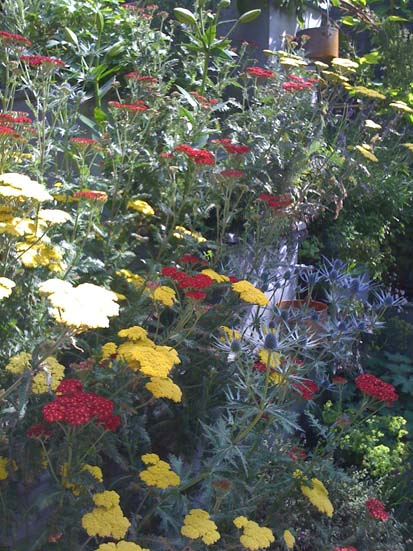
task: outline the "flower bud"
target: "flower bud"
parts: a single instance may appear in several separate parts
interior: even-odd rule
[[[276,350],[278,347],[277,336],[272,333],[268,333],[265,338],[264,343],[264,348],[270,350]]]
[[[239,23],[244,24],[252,22],[254,20],[259,17],[261,13],[261,9],[255,9],[246,12],[239,17],[238,22]]]
[[[175,17],[179,22],[193,26],[197,25],[196,24],[196,20],[194,15],[190,10],[183,8],[174,8],[173,12],[174,12]]]

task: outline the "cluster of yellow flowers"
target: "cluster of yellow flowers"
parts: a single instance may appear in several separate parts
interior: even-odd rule
[[[51,279],[39,284],[39,290],[42,295],[47,296],[52,306],[51,315],[60,323],[69,327],[78,333],[90,329],[109,326],[109,318],[119,314],[119,306],[116,302],[118,299],[115,293],[104,288],[88,283],[84,283],[74,288],[69,282],[57,279]]]
[[[176,226],[173,235],[175,237],[178,239],[184,239],[185,237],[189,237],[193,239],[198,243],[202,243],[208,241],[198,232],[189,230],[186,228],[182,226]]]
[[[83,489],[81,485],[72,483],[68,479],[68,464],[64,463],[60,469],[60,473],[62,477],[62,486],[67,489],[70,489],[75,496],[79,496]],[[85,471],[89,472],[96,481],[103,483],[103,475],[102,471],[100,467],[87,464],[83,464],[80,471]]]
[[[150,551],[149,549],[143,548],[139,545],[135,543],[123,540],[116,543],[105,543],[100,545],[95,551]]]
[[[157,286],[153,287],[149,284],[145,285],[145,281],[143,277],[130,271],[129,269],[122,269],[117,271],[117,275],[124,277],[127,281],[139,289],[145,286],[143,292],[155,301],[161,303],[166,306],[173,306],[176,299],[176,295],[175,291],[171,287],[165,286]]]
[[[302,492],[310,501],[321,513],[325,513],[328,517],[332,517],[334,510],[333,506],[329,498],[327,489],[321,481],[316,478],[311,478],[311,485],[302,484],[300,488]]]
[[[48,192],[45,186],[37,182],[30,179],[30,177],[16,173],[6,173],[0,175],[0,196],[13,199],[24,200],[28,199],[40,202],[52,200],[53,198]]]
[[[8,458],[4,457],[5,456],[0,456],[0,481],[4,480],[8,478],[8,471],[7,469],[9,462]]]
[[[238,331],[233,329],[226,326],[220,326],[219,328],[224,334],[224,336],[220,338],[220,341],[223,342],[237,340],[241,340],[241,333]]]
[[[145,470],[140,473],[139,476],[148,486],[153,486],[164,490],[170,486],[178,486],[180,483],[180,477],[173,471],[168,463],[160,459],[157,454],[146,454],[141,457],[144,464],[149,466]]]
[[[127,207],[130,208],[147,216],[151,216],[155,214],[154,209],[147,202],[143,200],[135,199],[136,200],[131,200],[127,203]]]
[[[242,280],[232,284],[232,289],[240,295],[240,298],[246,302],[260,306],[265,306],[269,304],[269,300],[262,291],[257,289],[249,282],[245,280]]]
[[[119,495],[113,491],[104,491],[93,496],[93,500],[96,506],[91,512],[85,514],[82,518],[82,525],[89,536],[112,537],[117,540],[124,537],[130,526],[129,520],[124,516],[119,504]]]
[[[240,538],[241,544],[247,549],[254,551],[267,548],[275,541],[274,535],[270,529],[266,527],[261,527],[254,521],[249,520],[244,516],[239,516],[233,520],[236,527],[243,530],[243,534]]]
[[[179,403],[182,397],[182,393],[180,389],[168,376],[174,365],[180,364],[180,360],[176,350],[170,347],[156,345],[152,340],[147,337],[147,331],[137,325],[129,328],[121,330],[118,334],[121,338],[129,339],[118,347],[117,351],[118,357],[126,361],[129,367],[134,370],[139,371],[150,378],[150,381],[146,384],[146,388],[157,398],[167,398]]]
[[[184,517],[184,524],[181,529],[181,534],[191,539],[196,539],[200,538],[207,545],[211,545],[218,541],[221,537],[217,529],[215,522],[211,520],[208,512],[201,509],[193,509]]]
[[[288,549],[293,549],[295,544],[295,538],[291,532],[290,530],[284,530],[283,534],[283,538],[286,546]]]
[[[209,277],[214,281],[218,283],[222,283],[229,282],[230,280],[228,276],[221,274],[220,274],[213,270],[209,268],[208,268],[201,270],[201,273]]]
[[[12,290],[15,286],[15,283],[11,280],[5,277],[0,277],[0,300],[4,298],[6,298],[10,296],[12,292]]]
[[[16,244],[16,250],[19,254],[22,264],[27,268],[33,268],[41,266],[47,267],[52,273],[61,273],[63,270],[63,263],[62,265],[63,255],[59,247],[52,244],[49,239],[45,236],[39,241],[37,237],[32,235],[27,237],[24,242],[20,242]]]
[[[55,390],[64,376],[65,367],[57,361],[54,357],[50,356],[45,359],[38,367],[42,370],[35,374],[32,380],[32,387],[31,389],[34,394],[39,394],[47,392],[51,390]],[[8,363],[6,366],[6,370],[16,374],[21,374],[26,370],[31,369],[31,354],[24,352],[22,352],[10,358]]]

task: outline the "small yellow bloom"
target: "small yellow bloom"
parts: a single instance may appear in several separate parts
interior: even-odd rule
[[[149,549],[143,548],[139,545],[135,543],[123,540],[116,543],[110,542],[112,543],[105,543],[100,545],[95,551],[150,551]]]
[[[413,109],[406,104],[405,102],[401,101],[396,101],[391,103],[390,102],[389,106],[394,108],[394,109],[408,113],[413,113]]]
[[[155,212],[153,208],[145,201],[137,199],[128,202],[127,207],[137,211],[147,216],[151,216],[155,214]]]
[[[249,282],[245,280],[242,280],[232,284],[232,290],[239,293],[241,299],[249,303],[256,304],[260,306],[265,306],[269,304],[269,300],[262,291],[257,289]]]
[[[241,544],[247,549],[254,551],[270,547],[271,543],[275,541],[274,535],[270,529],[266,527],[261,527],[254,521],[249,520],[243,516],[239,516],[233,520],[236,527],[243,530],[243,534],[240,538]]]
[[[381,125],[369,119],[368,118],[365,122],[365,127],[368,129],[375,130],[379,130],[383,127]]]
[[[176,296],[175,290],[167,286],[159,286],[153,290],[152,295],[153,299],[161,303],[166,306],[173,306]]]
[[[113,491],[104,491],[93,496],[93,500],[96,506],[90,513],[86,513],[82,518],[82,526],[90,537],[98,536],[105,538],[109,538],[120,539],[124,537],[130,526],[129,520],[124,516],[119,504],[119,495]]]
[[[413,143],[403,143],[402,145],[410,151],[413,152]]]
[[[220,274],[211,269],[204,269],[200,272],[205,275],[206,275],[212,279],[212,280],[218,282],[216,283],[221,283],[230,281],[228,276]]]
[[[184,517],[184,524],[181,529],[181,534],[191,539],[201,539],[205,545],[211,545],[218,541],[221,537],[217,529],[215,522],[211,520],[208,512],[201,509],[193,509]]]
[[[104,361],[108,360],[112,356],[116,355],[117,351],[117,346],[116,344],[112,342],[108,342],[102,346],[101,353],[101,360]]]
[[[208,241],[198,232],[189,230],[186,228],[182,226],[176,226],[174,231],[173,236],[179,239],[183,239],[186,237],[190,237],[199,243],[202,243]]]
[[[285,544],[288,549],[293,549],[295,544],[295,538],[292,533],[288,530],[285,530],[283,533],[283,537]]]
[[[7,469],[9,462],[8,458],[3,456],[0,456],[0,481],[4,480],[8,478],[8,471]]]
[[[220,340],[222,342],[226,342],[226,338],[231,341],[236,340],[241,340],[242,337],[240,332],[226,326],[220,326],[219,329],[224,333],[225,337],[221,337]]]
[[[376,90],[371,89],[364,86],[356,86],[350,89],[350,90],[357,94],[366,96],[367,97],[374,99],[378,99],[385,100],[386,96]]]
[[[144,464],[149,466],[143,471],[139,473],[139,477],[149,486],[153,486],[164,490],[170,486],[178,486],[180,483],[180,477],[173,471],[168,463],[160,459],[157,454],[146,454],[141,457]]]
[[[327,516],[331,518],[333,514],[334,510],[333,506],[328,496],[328,492],[326,488],[322,482],[316,478],[311,478],[311,486],[306,485],[304,484],[300,486],[302,492],[319,511],[326,514]]]
[[[6,298],[10,296],[12,292],[12,290],[15,286],[15,283],[11,280],[5,277],[0,277],[0,300],[4,298]]]
[[[178,385],[177,385],[168,377],[164,378],[158,377],[151,377],[150,382],[146,383],[145,387],[152,393],[154,397],[159,398],[167,398],[177,403],[181,401],[182,397],[182,392]]]
[[[134,326],[127,328],[123,329],[118,332],[118,336],[122,338],[126,338],[131,340],[134,341],[144,341],[145,343],[150,340],[147,337],[147,331],[141,327],[139,326]]]
[[[352,71],[352,72],[359,67],[359,64],[349,59],[343,58],[332,58],[334,59],[330,62],[334,67],[338,67],[342,69]]]
[[[378,162],[378,158],[375,155],[371,150],[371,146],[367,144],[361,144],[363,145],[358,145],[354,147],[358,151],[367,159],[374,162]]]

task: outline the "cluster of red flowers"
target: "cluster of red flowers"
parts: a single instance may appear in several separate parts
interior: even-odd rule
[[[337,376],[332,378],[332,382],[337,385],[343,385],[347,383],[347,379],[341,376]]]
[[[314,396],[318,391],[318,387],[316,383],[312,381],[306,380],[306,381],[298,383],[294,383],[292,386],[298,391],[305,400],[312,400]]]
[[[270,78],[274,76],[274,75],[273,71],[257,67],[249,66],[251,67],[246,67],[245,72],[250,76],[261,78]]]
[[[267,368],[267,367],[265,363],[258,360],[256,361],[255,361],[252,367],[253,372],[254,371],[257,371],[262,373],[266,372]],[[273,367],[272,370],[273,371],[274,371]]]
[[[276,211],[286,207],[290,206],[292,202],[291,194],[285,194],[278,196],[263,193],[259,195],[259,199],[265,202],[266,205]]]
[[[193,159],[196,164],[215,165],[215,159],[214,154],[210,152],[202,149],[192,148],[194,147],[184,144],[176,147],[175,151],[181,152],[185,154],[189,157]]]
[[[210,106],[218,104],[218,100],[214,99],[208,99],[204,96],[200,94],[196,91],[192,91],[194,92],[191,92],[191,95],[195,97],[203,107],[210,107]]]
[[[250,147],[242,144],[239,145],[235,144],[224,144],[224,147],[227,152],[227,153],[240,155],[248,153],[250,151]]]
[[[207,264],[206,261],[200,259],[196,256],[188,253],[186,253],[179,258],[178,258],[177,262],[180,264],[199,264],[197,263]]]
[[[234,170],[228,169],[229,170],[224,170],[221,172],[220,173],[221,176],[229,178],[239,178],[243,176],[244,176],[245,173],[242,171],[238,170]]]
[[[355,380],[355,384],[358,389],[363,393],[368,395],[380,401],[391,403],[398,399],[398,395],[393,385],[385,382],[371,374],[360,374]]]
[[[344,548],[339,547],[335,547],[334,550],[335,551],[356,551],[358,550],[354,547],[350,546],[351,547],[342,547]]]
[[[162,275],[170,278],[176,281],[180,289],[184,289],[184,293],[186,297],[191,298],[198,301],[206,298],[206,293],[200,289],[205,289],[214,283],[210,277],[204,274],[197,274],[192,276],[173,267],[164,267],[161,271]],[[195,257],[191,257],[191,260],[197,259]]]
[[[32,425],[27,429],[26,434],[28,437],[33,438],[38,438],[42,437],[46,438],[51,436],[52,432],[48,426],[42,423],[38,423]]]
[[[30,66],[35,67],[44,65],[53,66],[65,66],[65,62],[59,59],[46,56],[33,55],[20,56],[20,61],[26,63]]]
[[[128,111],[136,112],[141,111],[145,111],[150,108],[145,104],[146,103],[142,100],[138,100],[132,104],[123,103],[116,101],[109,101],[108,103],[112,108]]]
[[[375,519],[384,521],[388,519],[389,515],[386,511],[383,504],[379,499],[371,498],[365,502],[365,505],[368,510],[370,516]]]
[[[22,35],[12,33],[5,31],[0,31],[0,40],[7,43],[13,43],[20,46],[28,46],[28,47],[32,46],[32,42],[27,38],[22,36]]]
[[[293,461],[304,460],[306,459],[307,455],[305,451],[302,448],[298,447],[294,447],[289,450],[288,455]]]
[[[30,124],[33,122],[31,118],[28,117],[26,112],[13,111],[8,113],[0,113],[0,123],[7,125],[24,124]]]
[[[21,138],[22,136],[16,132],[11,128],[8,126],[0,126],[0,136],[4,136],[11,137],[17,139]]]
[[[101,202],[106,202],[108,198],[107,194],[106,192],[102,192],[91,190],[85,190],[83,191],[75,192],[72,196],[76,199],[81,199],[94,201]]]
[[[79,380],[73,379],[66,379],[60,383],[56,390],[57,397],[51,402],[44,406],[42,412],[45,421],[50,423],[55,422],[63,422],[68,423],[72,427],[86,424],[92,422],[102,424],[105,429],[113,431],[120,425],[120,417],[113,414],[114,403],[110,399],[102,397],[93,393],[84,392],[82,384]]]
[[[133,80],[146,83],[157,83],[158,79],[155,77],[150,76],[146,75],[142,75],[138,72],[137,73],[136,71],[125,74],[125,78],[129,80]]]
[[[84,137],[74,137],[69,139],[70,143],[74,144],[78,146],[85,147],[91,146],[96,148],[100,147],[100,145],[98,141],[90,138]]]
[[[318,83],[317,79],[309,78],[310,79],[305,79],[302,77],[292,74],[290,74],[286,82],[282,84],[282,88],[290,92],[299,91],[311,88],[313,84]]]

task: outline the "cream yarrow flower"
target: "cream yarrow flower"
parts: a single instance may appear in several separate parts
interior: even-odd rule
[[[149,486],[153,486],[161,489],[165,489],[171,486],[178,486],[180,483],[180,477],[173,471],[168,463],[160,459],[157,454],[146,454],[141,457],[144,464],[149,466],[145,470],[139,473],[139,476],[143,482]]]
[[[154,397],[159,398],[166,398],[171,400],[177,403],[181,402],[182,396],[182,392],[178,385],[175,384],[169,377],[165,378],[155,377],[151,377],[150,382],[146,383],[145,387],[152,393]]]
[[[6,298],[10,296],[12,292],[12,290],[15,286],[17,284],[8,278],[4,277],[0,277],[0,300],[4,298]]]
[[[57,322],[70,327],[78,333],[89,329],[109,327],[109,317],[119,316],[119,307],[116,294],[111,291],[93,284],[88,283],[84,283],[74,287],[68,282],[60,282],[60,280],[48,280],[39,285],[40,294],[47,296],[52,306],[51,310],[51,314]]]
[[[327,489],[321,481],[316,478],[311,478],[311,486],[304,484],[301,485],[300,488],[302,492],[310,501],[321,513],[325,513],[328,517],[332,517],[334,510],[333,506],[329,498]]]
[[[369,144],[361,144],[363,145],[358,145],[354,148],[358,151],[367,159],[374,162],[378,162],[378,158],[376,156],[372,151],[371,145],[370,147]]]
[[[211,520],[208,512],[201,509],[193,509],[184,517],[184,524],[181,529],[181,533],[182,535],[191,539],[201,539],[205,545],[211,545],[218,541],[221,537],[217,529],[215,522]]]
[[[408,113],[413,113],[413,109],[406,104],[405,102],[401,101],[390,102],[389,106],[392,107],[397,110]]]
[[[43,209],[39,211],[38,216],[39,219],[50,224],[63,224],[67,222],[72,220],[72,216],[65,211],[58,209]]]
[[[5,173],[0,175],[0,196],[11,198],[15,198],[20,200],[31,199],[38,202],[52,200],[53,198],[48,192],[45,186],[37,182],[30,179],[30,177],[16,173]]]
[[[86,513],[82,518],[82,525],[89,536],[112,537],[117,540],[124,537],[130,526],[129,520],[124,516],[119,504],[119,495],[113,491],[104,491],[93,496],[93,500],[96,506],[90,513]]]
[[[232,284],[232,290],[240,294],[240,298],[246,302],[254,304],[261,306],[265,306],[269,304],[269,300],[263,292],[257,289],[249,282],[245,280],[242,280]]]
[[[127,207],[130,208],[147,216],[151,216],[155,214],[155,212],[153,208],[145,201],[137,199],[133,200],[131,200],[127,203]]]
[[[290,530],[284,530],[283,534],[283,538],[286,546],[288,549],[293,549],[295,544],[295,538],[291,532]]]
[[[236,527],[243,530],[243,534],[240,538],[241,544],[247,549],[254,551],[270,547],[271,543],[275,541],[274,535],[270,529],[266,527],[261,527],[254,521],[249,520],[244,516],[239,516],[233,520]]]

